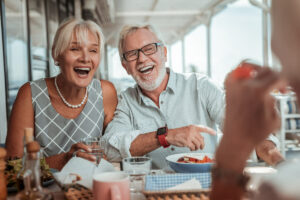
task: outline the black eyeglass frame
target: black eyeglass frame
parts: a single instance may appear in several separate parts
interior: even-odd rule
[[[138,49],[128,51],[122,54],[123,59],[128,62],[136,60],[139,58],[139,52],[141,51],[144,55],[149,56],[147,55],[151,55],[157,52],[157,47],[160,46],[164,46],[164,44],[160,42],[154,42],[156,43],[151,43],[144,46]],[[155,51],[153,53],[149,54],[145,54],[143,50],[142,49],[147,46],[150,45],[152,45],[155,44]],[[132,60],[127,60],[125,54],[129,53],[130,52],[137,52],[137,58]]]

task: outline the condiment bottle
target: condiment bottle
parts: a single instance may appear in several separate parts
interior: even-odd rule
[[[27,153],[26,146],[28,143],[33,141],[33,128],[25,128],[24,131],[24,140],[23,138],[24,148],[22,162],[22,168],[19,172],[17,176],[17,187],[19,191],[23,190],[24,189],[24,185],[23,176],[25,172],[26,164],[25,159],[26,161]]]
[[[7,196],[6,181],[5,175],[4,173],[6,166],[5,158],[6,154],[6,150],[4,148],[0,148],[0,200],[5,200]]]
[[[41,176],[40,167],[40,146],[38,142],[34,141],[30,142],[26,145],[27,154],[26,152],[25,168],[25,171],[23,175],[24,186],[24,190],[18,193],[17,195],[17,199],[28,200],[38,199],[41,200],[47,200],[52,199],[52,195],[51,194],[44,191],[41,185],[41,181],[40,176]]]

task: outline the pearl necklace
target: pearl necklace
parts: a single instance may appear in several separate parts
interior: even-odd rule
[[[76,105],[73,105],[68,102],[67,101],[63,96],[60,91],[57,84],[57,76],[56,76],[54,81],[56,89],[60,97],[65,104],[66,105],[71,108],[75,108],[73,109],[81,107],[85,102],[87,97],[87,89],[86,87],[86,92],[84,97],[81,103]]]

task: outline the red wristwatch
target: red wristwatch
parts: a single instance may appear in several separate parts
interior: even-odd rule
[[[159,128],[158,129],[156,134],[157,136],[158,140],[162,147],[163,146],[165,148],[169,147],[170,145],[166,140],[166,138],[168,130],[167,126]]]

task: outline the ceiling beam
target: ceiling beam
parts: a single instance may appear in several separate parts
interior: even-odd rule
[[[160,16],[189,16],[198,15],[202,13],[201,11],[197,10],[181,10],[173,11],[175,10],[170,10],[168,11],[143,11],[119,12],[116,13],[116,17],[143,17]]]
[[[155,0],[152,5],[151,9],[149,10],[153,12],[157,6],[158,2],[158,0]],[[151,16],[146,16],[144,20],[145,23],[148,22]]]

